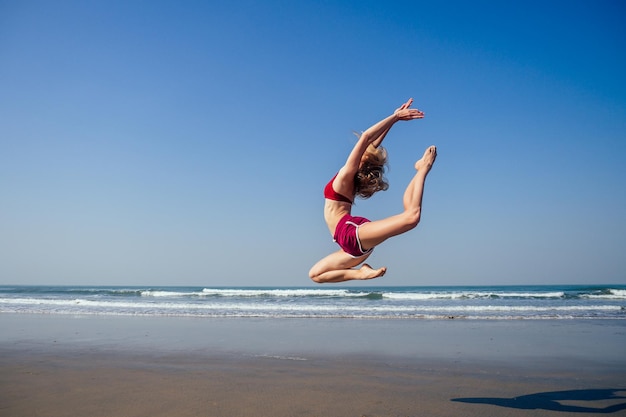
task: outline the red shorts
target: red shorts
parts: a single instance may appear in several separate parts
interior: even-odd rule
[[[363,217],[351,216],[350,214],[346,214],[339,222],[337,225],[334,236],[334,240],[341,247],[343,251],[355,258],[365,255],[371,252],[373,248],[371,248],[367,251],[363,250],[358,234],[358,227],[365,223],[370,222],[371,221]]]

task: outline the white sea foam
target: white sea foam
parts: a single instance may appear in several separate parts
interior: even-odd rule
[[[147,290],[141,292],[141,296],[146,297],[179,297],[198,296],[203,294],[199,292],[185,292],[167,291],[163,291]]]
[[[471,318],[494,319],[527,318],[599,318],[626,319],[626,288],[555,286],[538,288],[532,287],[457,287],[448,289],[444,287],[360,288],[233,288],[171,287],[118,288],[114,287],[23,287],[0,287],[0,313],[85,314],[155,316],[214,317],[267,317],[280,318],[289,317],[382,319],[387,318]]]
[[[218,289],[206,288],[202,290],[202,295],[209,295],[227,297],[258,297],[262,296],[283,297],[356,297],[362,297],[368,295],[368,292],[355,292],[343,289]]]
[[[0,307],[4,305],[66,306],[75,306],[117,309],[149,309],[156,312],[160,310],[182,310],[186,311],[201,310],[244,311],[309,311],[314,312],[347,311],[357,312],[361,311],[380,312],[453,312],[457,311],[464,312],[515,311],[524,312],[567,311],[621,311],[623,307],[616,305],[579,305],[557,306],[505,305],[456,305],[440,306],[418,305],[355,305],[313,304],[294,304],[290,303],[272,304],[249,302],[223,303],[219,302],[205,303],[118,301],[104,300],[72,299],[4,298],[0,300]]]
[[[149,290],[141,291],[141,296],[148,297],[208,297],[212,296],[227,297],[360,297],[367,296],[369,292],[358,292],[341,289],[331,290],[333,289],[221,289],[205,288],[201,291],[189,292],[154,290]]]
[[[588,294],[582,295],[583,298],[598,299],[611,299],[615,300],[626,299],[626,290],[616,289],[611,289],[607,292],[609,293],[599,294]]]
[[[565,294],[562,292],[536,292],[532,293],[528,292],[482,292],[484,291],[468,292],[464,291],[462,292],[383,292],[383,298],[398,300],[421,300],[448,299],[452,300],[459,299],[478,299],[501,298],[562,298]]]

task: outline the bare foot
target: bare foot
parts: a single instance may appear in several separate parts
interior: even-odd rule
[[[437,151],[435,146],[429,146],[426,150],[422,158],[415,163],[415,169],[422,172],[428,173],[432,167],[435,161],[437,155]]]
[[[357,279],[362,280],[366,280],[375,278],[383,276],[386,272],[386,266],[379,269],[374,269],[368,264],[363,264],[359,270],[360,273]]]

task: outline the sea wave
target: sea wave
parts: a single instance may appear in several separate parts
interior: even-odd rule
[[[200,296],[203,294],[200,292],[184,292],[172,291],[150,290],[146,290],[139,292],[142,297],[187,297]]]
[[[581,295],[581,297],[593,299],[610,299],[615,300],[626,299],[626,290],[618,289],[609,289],[598,294],[585,294]]]
[[[504,287],[481,288],[477,287],[458,288],[450,287],[429,288],[425,287],[382,287],[346,288],[269,288],[259,287],[255,288],[185,287],[145,287],[141,288],[107,287],[64,287],[6,286],[0,288],[0,294],[25,295],[57,297],[61,298],[74,296],[101,297],[122,297],[178,298],[182,297],[201,298],[221,297],[228,298],[343,298],[351,299],[362,298],[373,300],[387,299],[392,300],[426,300],[521,299],[555,299],[600,299],[615,300],[626,299],[626,289],[606,287],[586,287],[566,286],[561,289],[534,287],[511,289]]]
[[[626,319],[626,287],[612,286],[571,286],[405,287],[222,287],[33,287],[6,286],[0,288],[0,313],[83,314],[116,315],[205,317],[300,317],[323,318],[337,317],[352,318],[432,318],[453,317],[493,319],[528,318],[597,318]]]
[[[205,295],[212,295],[226,297],[314,297],[362,297],[367,296],[370,292],[354,291],[343,289],[220,289],[204,288],[201,292]]]
[[[534,292],[492,292],[476,291],[474,292],[386,292],[382,294],[383,298],[398,300],[432,300],[439,299],[443,300],[466,299],[501,299],[512,298],[521,299],[525,298],[530,299],[554,298],[555,299],[565,297],[565,292],[546,292],[542,293]]]
[[[187,292],[183,292],[168,290],[146,290],[141,292],[141,296],[148,297],[240,297],[244,298],[261,297],[273,297],[286,298],[309,297],[368,297],[371,292],[354,291],[343,289],[227,289],[205,288],[200,291]]]
[[[129,296],[141,296],[142,289],[128,288],[94,287],[67,287],[63,286],[59,287],[55,286],[50,287],[46,286],[41,287],[35,286],[11,287],[4,286],[6,287],[0,287],[0,294],[29,294],[45,296],[57,295],[55,296],[69,295],[104,296],[120,296],[124,297]]]
[[[149,290],[144,290],[137,293],[143,297],[191,297],[258,298],[366,298],[372,300],[382,299],[399,300],[436,300],[491,299],[554,299],[577,298],[596,298],[617,299],[626,298],[626,291],[617,290],[604,294],[567,294],[563,291],[541,292],[508,292],[486,291],[420,291],[416,292],[396,291],[364,291],[344,289],[231,289],[205,288],[199,291]]]
[[[299,304],[285,303],[281,304],[245,303],[241,302],[233,303],[196,303],[162,302],[111,301],[82,299],[51,299],[29,298],[11,298],[9,299],[0,299],[0,309],[5,305],[44,306],[79,306],[88,307],[134,309],[149,309],[154,311],[175,309],[182,310],[221,310],[248,311],[253,310],[276,311],[338,311],[406,312],[429,311],[441,312],[464,311],[473,312],[518,311],[535,312],[558,311],[623,311],[624,307],[616,305],[580,305],[558,306],[506,305],[456,305],[440,306],[418,305],[345,305],[339,306],[331,304]]]

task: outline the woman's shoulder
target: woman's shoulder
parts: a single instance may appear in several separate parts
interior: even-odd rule
[[[343,195],[350,197],[354,197],[354,183],[356,172],[352,172],[344,167],[342,167],[335,176],[332,182],[334,190]]]
[[[355,169],[355,168],[345,165],[341,167],[335,176],[335,179],[337,179],[340,181],[348,181],[353,182],[356,175],[358,171],[358,168]]]

